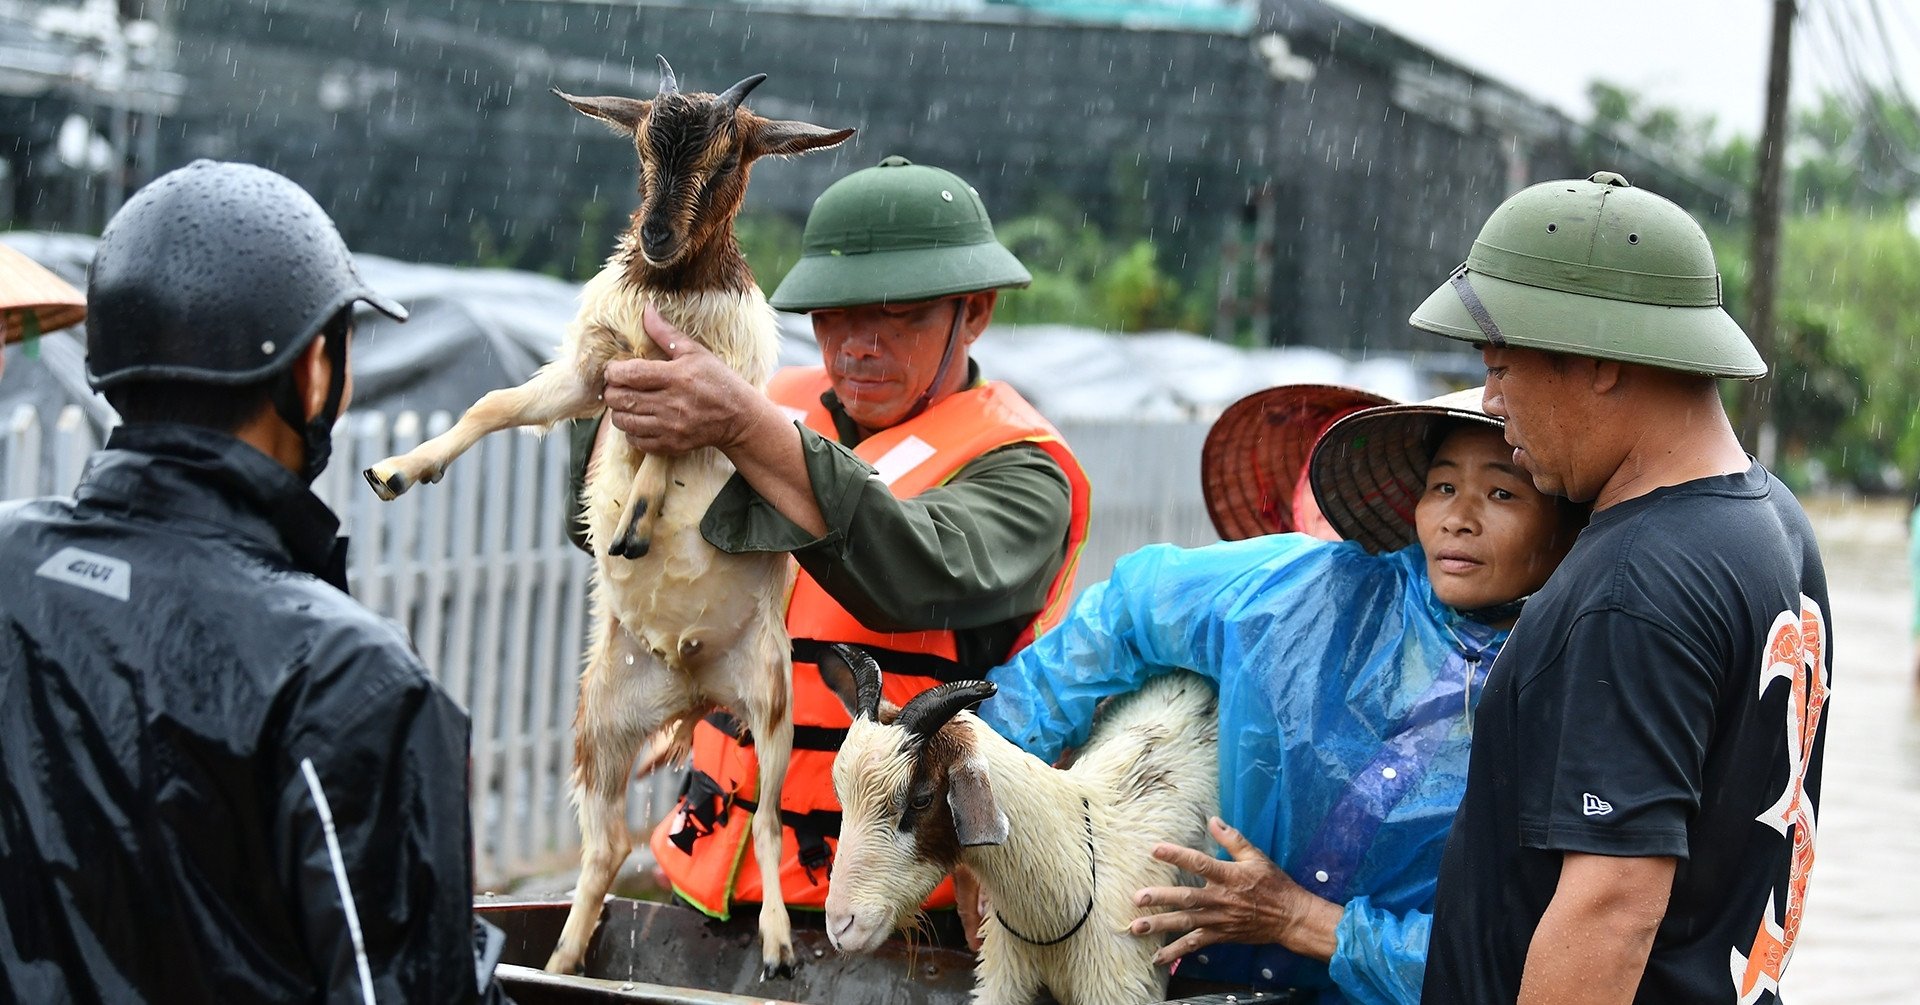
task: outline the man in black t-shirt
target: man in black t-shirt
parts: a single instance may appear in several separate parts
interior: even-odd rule
[[[1554,181],[1525,190],[1494,211],[1465,265],[1412,315],[1416,327],[1480,344],[1487,367],[1486,410],[1507,418],[1506,436],[1539,489],[1595,504],[1592,522],[1548,584],[1530,600],[1489,677],[1476,714],[1468,786],[1443,858],[1423,1001],[1427,1003],[1772,1003],[1800,926],[1814,850],[1832,649],[1825,574],[1808,519],[1787,488],[1743,452],[1722,408],[1715,379],[1762,377],[1766,366],[1722,307],[1712,250],[1696,223],[1676,206],[1604,172],[1584,181]]]

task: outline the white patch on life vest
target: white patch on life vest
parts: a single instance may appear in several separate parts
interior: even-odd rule
[[[127,561],[72,547],[65,547],[40,565],[36,571],[37,576],[79,587],[124,602],[130,598],[131,565]]]
[[[877,477],[888,486],[935,455],[937,449],[919,437],[910,435],[890,449],[874,463]]]

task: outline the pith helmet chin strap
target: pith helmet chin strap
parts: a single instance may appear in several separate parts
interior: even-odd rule
[[[956,307],[941,360],[934,376],[913,407],[900,421],[905,422],[922,414],[931,404],[934,396],[943,385],[957,355],[959,346],[958,333],[963,320],[968,295],[964,294],[956,299]]]
[[[283,371],[272,397],[275,412],[288,427],[301,437],[304,447],[303,466],[298,476],[304,484],[311,485],[325,469],[330,459],[333,427],[338,419],[347,375],[347,346],[349,326],[330,326],[321,334],[327,338],[326,353],[332,367],[328,391],[323,408],[310,420],[306,418],[304,404],[295,374],[298,364]]]

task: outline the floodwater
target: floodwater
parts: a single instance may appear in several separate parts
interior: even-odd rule
[[[1920,722],[1913,683],[1912,596],[1906,559],[1905,512],[1892,505],[1810,504],[1828,570],[1835,654],[1829,730],[1814,864],[1803,927],[1783,980],[1784,1001],[1790,1005],[1857,1005],[1920,1002]]]

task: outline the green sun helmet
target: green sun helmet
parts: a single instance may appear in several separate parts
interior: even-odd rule
[[[1011,252],[997,242],[986,210],[975,190],[956,175],[936,167],[914,165],[904,157],[892,156],[832,184],[817,198],[805,225],[802,256],[770,297],[771,305],[782,310],[805,311],[874,304],[912,302],[997,288],[1027,286],[1033,278]]]
[[[1552,181],[1529,187],[1500,205],[1484,225],[1465,264],[1414,311],[1409,322],[1416,328],[1482,345],[1492,343],[1634,363],[1718,377],[1750,379],[1765,376],[1767,367],[1739,325],[1723,310],[1720,279],[1708,239],[1695,221],[1673,202],[1631,185],[1618,174],[1602,171],[1585,180]]]

